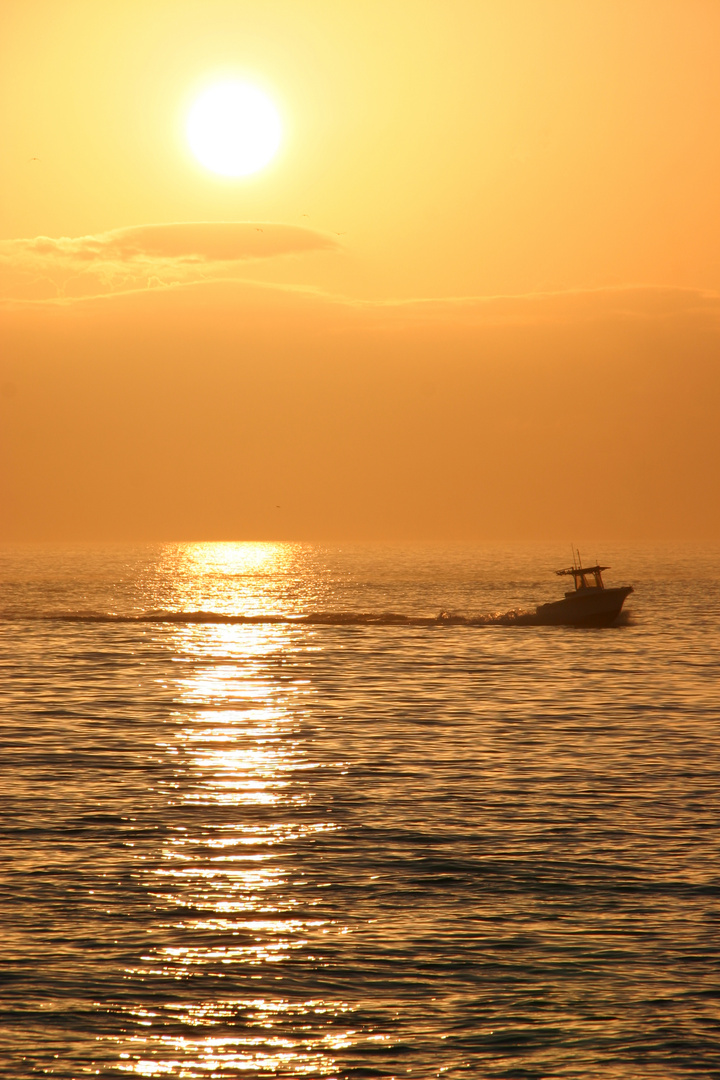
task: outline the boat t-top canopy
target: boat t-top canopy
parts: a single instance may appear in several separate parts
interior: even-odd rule
[[[602,572],[611,568],[607,566],[596,565],[591,567],[584,567],[580,566],[557,570],[556,573],[559,576],[573,576],[575,581],[575,586],[576,590],[588,588],[596,588],[603,589]]]
[[[565,575],[570,575],[575,576],[587,573],[591,573],[602,572],[611,568],[608,566],[601,566],[597,565],[592,567],[575,567],[558,570],[555,573],[560,576]]]

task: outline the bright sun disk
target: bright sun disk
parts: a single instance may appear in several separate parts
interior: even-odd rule
[[[279,114],[270,99],[259,89],[249,84],[232,81],[214,85],[201,94],[191,109],[187,121],[187,135],[190,146],[197,160],[208,169],[226,176],[243,176],[256,172],[268,163],[276,153],[280,143],[282,131]]]

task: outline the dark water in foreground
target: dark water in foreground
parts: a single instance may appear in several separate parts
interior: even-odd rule
[[[508,626],[478,618],[559,597],[557,550],[324,548],[289,545],[174,545],[131,549],[7,549],[0,554],[0,909],[0,1075],[67,1077],[651,1077],[720,1076],[720,579],[718,553],[604,551],[611,584],[634,583],[627,624],[604,631]],[[339,616],[323,624],[295,620],[318,611]],[[441,608],[480,624],[436,621]]]

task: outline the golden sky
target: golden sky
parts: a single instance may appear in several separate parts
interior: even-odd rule
[[[720,5],[714,0],[444,0],[382,1],[258,0],[5,0],[0,17],[0,131],[3,177],[0,232],[0,539],[552,539],[599,544],[604,540],[717,539],[720,523],[720,351]],[[188,111],[203,89],[230,78],[264,89],[280,112],[284,133],[278,156],[254,175],[234,178],[212,174],[193,158],[184,132]]]

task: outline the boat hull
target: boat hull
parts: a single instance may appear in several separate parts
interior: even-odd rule
[[[565,599],[544,604],[536,608],[536,622],[541,625],[606,626],[613,625],[620,613],[625,599],[633,590],[632,585],[623,587],[581,590],[567,595]]]

